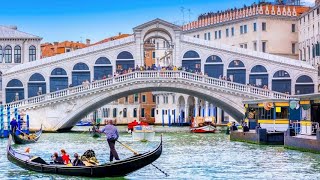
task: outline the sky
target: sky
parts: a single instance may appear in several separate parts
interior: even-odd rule
[[[158,18],[180,25],[184,22],[188,22],[196,19],[199,14],[212,11],[224,10],[235,7],[242,7],[244,4],[249,5],[259,0],[54,0],[50,1],[38,0],[16,0],[14,4],[9,1],[2,2],[2,7],[7,7],[1,9],[0,13],[1,21],[1,25],[17,25],[19,30],[42,37],[44,42],[64,41],[64,40],[85,42],[85,39],[91,39],[91,42],[96,42],[105,38],[116,35],[120,32],[123,33],[132,33],[132,28],[148,21]],[[304,0],[307,4],[314,3],[314,0]]]

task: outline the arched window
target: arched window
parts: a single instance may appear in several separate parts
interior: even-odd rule
[[[239,60],[234,60],[230,62],[227,71],[227,80],[229,80],[237,83],[246,84],[246,71],[245,66],[243,62]]]
[[[117,116],[117,108],[114,108],[113,111],[113,117],[116,118]]]
[[[191,50],[187,52],[186,52],[183,57],[182,62],[182,67],[184,67],[186,71],[195,72],[201,72],[201,60],[199,54],[195,51]]]
[[[50,92],[54,92],[60,90],[68,88],[68,78],[67,74],[65,70],[61,68],[56,68],[51,72],[50,81]]]
[[[306,75],[303,75],[299,77],[296,81],[295,90],[295,94],[309,94],[314,93],[314,84],[312,78]]]
[[[72,73],[72,85],[75,86],[81,85],[84,81],[89,81],[89,83],[91,79],[90,78],[90,71],[88,66],[84,63],[76,63],[78,64],[74,65]]]
[[[145,108],[141,108],[141,115],[139,116],[144,117],[145,117]]]
[[[1,45],[0,47],[0,63],[4,62],[3,61],[3,50]]]
[[[32,46],[29,47],[29,61],[32,62],[30,61],[35,61],[36,59],[36,47],[32,45]]]
[[[6,87],[6,103],[9,103],[14,101],[18,101],[24,99],[24,90],[23,85],[21,81],[17,79],[13,79],[9,81]]]
[[[133,111],[133,117],[136,118],[137,116],[137,108],[134,108]]]
[[[18,45],[14,47],[14,63],[21,63],[21,47]]]
[[[130,52],[126,51],[122,51],[124,52],[119,53],[117,57],[116,64],[116,69],[118,73],[120,73],[124,71],[125,70],[134,69],[135,65],[135,60],[134,62],[133,56]]]
[[[126,118],[127,116],[127,109],[125,107],[123,110],[123,118]]]
[[[101,57],[97,59],[94,66],[94,80],[100,80],[105,78],[112,77],[113,75],[112,67],[111,63],[109,59],[105,57]]]
[[[45,79],[41,74],[37,73],[35,73],[29,78],[28,87],[28,95],[29,99],[31,97],[38,96],[44,94],[46,94],[46,84]]]
[[[251,70],[249,77],[249,84],[254,85],[257,87],[261,87],[261,88],[266,86],[269,87],[268,82],[268,75],[267,71],[265,67],[261,65],[255,65]]]
[[[275,72],[272,79],[272,90],[284,93],[291,94],[291,80],[290,75],[287,71],[283,70],[278,70],[280,71]]]
[[[5,63],[12,63],[12,47],[8,45],[8,46],[5,47]]]
[[[204,70],[205,74],[206,74],[210,77],[218,78],[222,76],[223,76],[223,69],[224,65],[221,58],[220,57],[215,55],[210,55],[206,60],[206,62],[204,66]]]

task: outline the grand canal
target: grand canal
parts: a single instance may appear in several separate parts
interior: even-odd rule
[[[236,142],[230,142],[228,136],[224,134],[202,134],[180,133],[165,133],[163,138],[164,142],[164,150],[161,156],[154,164],[170,175],[167,177],[159,171],[150,165],[125,177],[115,179],[243,179],[247,178],[252,179],[320,179],[320,155],[316,154],[285,149],[280,146],[265,146]],[[41,138],[37,144],[14,146],[18,151],[24,151],[27,146],[31,148],[30,153],[38,155],[49,161],[51,154],[63,148],[71,155],[76,152],[81,154],[88,149],[93,149],[101,163],[106,162],[109,154],[108,148],[105,142],[105,138],[95,139],[84,133],[45,133]],[[7,139],[0,139],[0,179],[63,179],[67,178],[76,179],[84,179],[86,178],[70,177],[37,173],[24,170],[8,162],[5,151]],[[140,152],[151,150],[157,145],[157,141],[148,143],[136,142],[131,142],[131,135],[122,133],[120,140]],[[117,149],[122,159],[132,155],[131,152],[117,144]],[[155,139],[159,141],[159,135],[158,133]]]

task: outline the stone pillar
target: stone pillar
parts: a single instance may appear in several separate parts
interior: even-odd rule
[[[203,116],[208,117],[209,115],[209,103],[207,100],[205,103],[205,115]]]
[[[189,122],[189,106],[187,103],[185,106],[185,122]]]
[[[217,124],[221,124],[222,120],[221,118],[222,112],[223,111],[219,108],[217,108],[217,116],[216,114],[217,118]]]
[[[199,107],[198,98],[195,98],[195,110],[194,117],[197,117],[198,115],[198,114],[199,108],[198,110]]]

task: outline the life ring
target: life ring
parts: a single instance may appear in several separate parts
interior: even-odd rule
[[[264,105],[264,109],[268,111],[271,110],[272,106],[273,108],[273,103],[271,102],[265,102]]]

